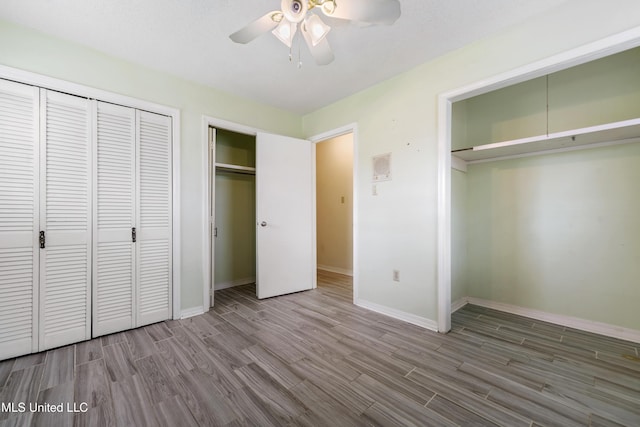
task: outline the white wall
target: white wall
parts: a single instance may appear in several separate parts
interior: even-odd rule
[[[640,3],[634,0],[619,0],[611,2],[589,1],[568,1],[561,6],[522,25],[476,42],[304,117],[303,122],[305,135],[317,135],[353,122],[358,124],[358,153],[359,175],[355,178],[359,199],[358,211],[359,285],[360,299],[427,319],[436,319],[437,235],[437,98],[440,94],[640,25]],[[393,181],[378,184],[378,196],[373,196],[371,190],[371,156],[387,152],[393,153]],[[400,269],[401,283],[392,282],[392,269]]]

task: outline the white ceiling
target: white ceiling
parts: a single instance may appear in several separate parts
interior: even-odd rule
[[[447,52],[548,11],[569,0],[401,0],[402,16],[393,26],[360,27],[350,24],[334,27],[328,37],[337,59],[328,66],[316,66],[304,45],[301,50],[303,66],[299,68],[288,60],[288,48],[269,33],[246,45],[231,43],[228,35],[269,11],[279,9],[280,0],[0,0],[0,18],[30,27],[55,36],[91,47],[102,52],[267,104],[301,114],[313,111]]]

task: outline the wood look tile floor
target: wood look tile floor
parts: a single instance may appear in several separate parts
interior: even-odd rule
[[[0,402],[87,404],[87,413],[0,413],[0,426],[283,426],[430,426],[640,426],[640,365],[639,345],[469,305],[454,314],[452,332],[444,336],[352,305],[350,277],[321,273],[317,290],[258,301],[252,285],[216,292],[216,307],[206,314],[179,321],[169,321],[49,351],[0,362]]]

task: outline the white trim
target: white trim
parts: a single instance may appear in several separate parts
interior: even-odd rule
[[[451,205],[451,121],[451,100],[441,95],[438,100],[439,107],[438,114],[438,166],[437,177],[438,181],[437,210],[437,245],[438,249],[437,262],[437,330],[441,333],[447,333],[451,328]]]
[[[247,277],[247,278],[232,280],[232,281],[217,283],[214,286],[214,290],[216,291],[243,285],[252,284],[256,282],[256,277]]]
[[[309,140],[314,143],[318,143],[326,140],[336,138],[343,135],[350,133],[355,133],[357,127],[357,123],[352,123],[341,127],[307,138]]]
[[[618,145],[622,145],[640,142],[640,138],[630,138],[628,139],[604,142],[570,147],[566,147],[540,151],[504,156],[478,160],[469,161],[465,162],[469,165],[497,161],[537,156],[549,154],[553,154],[591,149]]]
[[[518,315],[537,320],[564,326],[584,331],[638,343],[640,343],[640,330],[636,330],[610,324],[564,315],[551,313],[539,310],[527,308],[510,304],[498,302],[472,297],[466,297],[468,303],[479,306]]]
[[[173,117],[180,115],[180,109],[163,105],[124,95],[118,94],[104,90],[91,87],[56,78],[51,77],[3,65],[0,65],[0,78],[14,81],[56,91],[72,94],[78,96],[112,103]]]
[[[311,147],[311,165],[309,165],[311,171],[311,190],[312,198],[311,196],[312,226],[311,242],[312,262],[312,266],[313,266],[311,274],[312,289],[317,289],[317,267],[318,269],[317,260],[317,180],[317,148],[315,143],[310,142]]]
[[[451,313],[453,313],[459,310],[469,303],[469,298],[467,297],[462,297],[452,302],[451,307]]]
[[[335,267],[323,265],[318,264],[317,267],[318,270],[345,275],[349,276],[353,276],[353,270],[351,270]]]
[[[180,171],[181,123],[179,109],[99,89],[11,67],[0,65],[0,78],[15,81],[34,86],[75,95],[159,114],[171,117],[172,125],[172,253],[172,298],[171,305],[173,318],[177,319],[180,315],[181,273],[181,240]]]
[[[202,306],[198,306],[190,308],[181,311],[181,315],[180,315],[179,319],[184,319],[200,315],[205,313]]]
[[[358,125],[354,122],[329,131],[328,131],[306,138],[313,143],[319,143],[323,141],[350,133],[353,135],[353,176],[352,195],[353,201],[352,224],[352,247],[352,262],[353,270],[350,275],[353,277],[352,285],[353,291],[353,298],[354,304],[359,298],[359,279],[358,268],[359,262],[358,258],[359,254],[358,247],[358,199],[358,181],[357,183],[359,163],[358,162]]]
[[[384,315],[390,317],[400,320],[434,331],[438,330],[437,322],[433,320],[399,310],[391,308],[364,300],[354,300],[354,304],[358,306]]]
[[[181,234],[181,173],[181,118],[179,110],[176,110],[175,115],[172,115],[172,182],[173,186],[172,191],[172,258],[172,270],[173,292],[171,304],[172,304],[173,319],[177,319],[181,312],[181,273],[182,269],[181,254],[181,247],[182,243]]]
[[[451,314],[451,303],[450,299],[451,285],[451,121],[451,103],[465,99],[571,67],[636,47],[640,45],[640,26],[626,31],[582,46],[480,81],[438,95],[438,198],[438,233],[438,271],[437,284],[438,306],[438,324],[440,333],[450,330]]]
[[[203,310],[208,311],[209,307],[206,307],[211,304],[211,295],[210,286],[212,282],[211,267],[211,250],[210,209],[211,198],[210,193],[211,167],[210,163],[211,159],[209,151],[210,149],[210,141],[209,122],[208,117],[204,116],[202,118],[201,148],[202,170],[205,177],[202,196],[203,204],[203,219],[202,244],[203,302]]]
[[[451,167],[454,169],[459,170],[457,171],[467,172],[467,165],[469,162],[462,159],[452,154],[451,159]]]
[[[262,129],[240,124],[233,122],[212,117],[208,116],[203,116],[203,119],[207,121],[208,125],[215,128],[248,135],[255,136],[260,132],[268,132]]]

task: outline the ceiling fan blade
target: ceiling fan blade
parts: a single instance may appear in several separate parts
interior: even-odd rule
[[[232,41],[244,44],[248,43],[261,35],[273,30],[279,23],[281,19],[277,21],[273,18],[279,15],[282,19],[282,12],[278,11],[272,11],[252,22],[243,28],[229,36]]]
[[[400,2],[396,0],[344,0],[335,3],[335,7],[332,12],[327,8],[320,8],[326,15],[335,18],[378,24],[392,24],[400,17],[401,11]]]
[[[332,62],[335,58],[330,46],[326,37],[324,38],[314,46],[313,44],[311,35],[307,29],[305,25],[301,25],[301,32],[303,36],[311,54],[318,65],[327,65]]]

